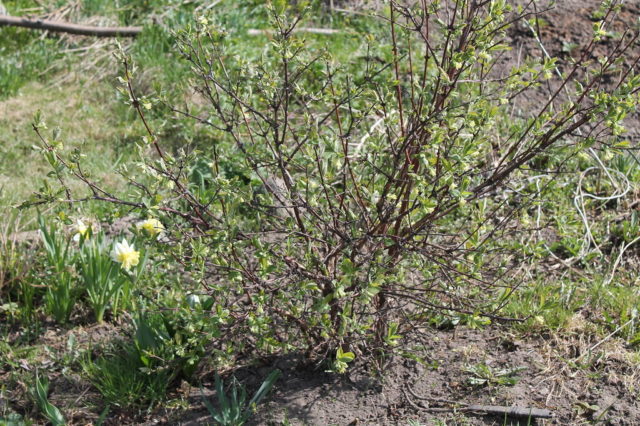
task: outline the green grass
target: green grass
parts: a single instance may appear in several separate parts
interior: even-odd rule
[[[85,155],[84,163],[110,187],[122,188],[122,180],[114,173],[118,164],[129,157],[136,143],[142,135],[142,127],[117,95],[114,81],[120,71],[113,55],[117,45],[112,41],[104,41],[89,37],[69,37],[58,34],[45,35],[40,32],[21,28],[1,27],[0,32],[0,50],[3,60],[0,64],[0,193],[0,210],[17,204],[38,188],[38,177],[46,176],[45,165],[33,147],[39,144],[31,126],[33,116],[39,109],[49,126],[63,128],[63,142],[68,151],[81,147]],[[152,93],[155,87],[162,86],[164,91],[178,96],[182,89],[181,80],[187,68],[177,64],[171,28],[185,24],[193,8],[172,6],[162,26],[149,25],[148,14],[167,11],[163,4],[145,1],[115,2],[94,0],[80,3],[81,7],[72,9],[67,19],[73,21],[98,16],[110,19],[113,23],[123,25],[145,25],[145,31],[135,40],[122,40],[123,46],[129,50],[143,72],[139,91]],[[9,13],[18,16],[27,12],[38,14],[58,10],[60,2],[6,1]]]
[[[113,405],[122,408],[129,408],[134,407],[145,408],[164,399],[168,387],[172,372],[166,369],[159,369],[155,370],[145,369],[145,365],[141,361],[135,348],[122,344],[116,344],[111,350],[97,358],[87,357],[81,361],[81,366],[89,381],[97,388],[104,399],[105,406]]]

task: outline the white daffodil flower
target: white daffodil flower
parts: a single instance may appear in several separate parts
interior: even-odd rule
[[[75,234],[73,238],[74,242],[78,242],[82,239],[88,239],[93,232],[94,234],[96,230],[93,224],[86,224],[82,219],[78,219],[75,226]]]
[[[113,250],[111,254],[111,258],[116,262],[121,263],[121,267],[127,271],[128,271],[134,266],[138,265],[139,262],[140,252],[135,250],[134,244],[131,245],[123,238],[121,242],[116,242],[114,246]]]

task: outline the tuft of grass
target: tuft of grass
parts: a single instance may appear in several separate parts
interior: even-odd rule
[[[102,356],[95,358],[87,357],[81,360],[81,368],[89,380],[98,390],[102,395],[106,404],[123,408],[144,408],[149,407],[164,399],[168,388],[172,372],[161,368],[152,370],[145,368],[135,347],[121,343],[111,348],[109,352]]]

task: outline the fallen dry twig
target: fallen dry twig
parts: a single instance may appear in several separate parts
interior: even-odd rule
[[[459,410],[470,412],[481,412],[487,414],[511,417],[530,418],[552,418],[553,414],[550,410],[527,407],[514,407],[498,406],[476,405],[470,405],[460,408]]]
[[[527,418],[531,419],[538,418],[544,418],[546,419],[554,417],[553,412],[549,410],[530,407],[481,405],[477,404],[472,405],[461,402],[454,401],[437,398],[432,398],[418,395],[409,387],[405,388],[416,398],[420,400],[427,400],[438,404],[451,405],[454,407],[438,407],[424,406],[411,400],[405,389],[402,390],[406,399],[415,409],[431,412],[448,412],[453,411],[482,413],[482,414],[521,418]]]
[[[135,26],[131,27],[102,27],[88,26],[55,21],[36,19],[31,19],[0,15],[0,26],[15,26],[33,29],[67,33],[79,35],[102,37],[134,37],[142,31],[142,27]]]

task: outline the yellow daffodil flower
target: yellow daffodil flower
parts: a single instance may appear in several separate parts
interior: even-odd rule
[[[144,230],[148,235],[153,236],[159,236],[165,229],[162,223],[158,219],[150,218],[143,221],[137,223],[136,226],[138,230]]]

